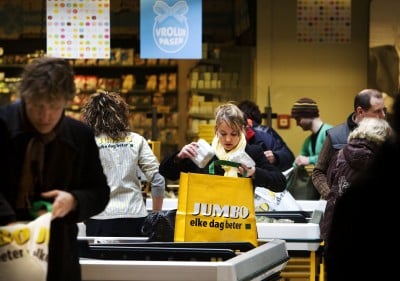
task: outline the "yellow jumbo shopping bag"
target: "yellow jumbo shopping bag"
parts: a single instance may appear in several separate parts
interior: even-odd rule
[[[0,255],[1,259],[0,266],[0,280],[15,281],[28,280],[45,281],[47,277],[48,251],[48,247],[50,236],[51,213],[49,212],[28,223],[22,222],[0,227]]]
[[[187,173],[182,172],[180,175],[178,198],[178,204],[175,223],[174,242],[249,242],[257,247],[257,233],[254,202],[253,186],[250,178],[239,178],[222,176],[209,174]]]

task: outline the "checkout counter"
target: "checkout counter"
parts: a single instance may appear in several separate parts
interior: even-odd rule
[[[271,212],[270,216],[277,220],[273,223],[257,221],[258,241],[269,241],[277,238],[285,240],[288,251],[291,258],[281,276],[288,279],[302,278],[302,280],[318,281],[324,281],[324,266],[322,258],[320,232],[319,224],[322,218],[326,203],[325,200],[310,201],[306,200],[296,200],[303,211]]]
[[[251,245],[252,249],[243,248],[239,251],[240,245],[231,245],[231,243],[201,243],[147,242],[132,239],[112,238],[94,238],[86,237],[89,249],[85,250],[80,259],[83,281],[101,280],[106,281],[128,280],[143,281],[154,281],[158,280],[173,281],[185,281],[189,280],[200,281],[266,280],[271,281],[280,279],[280,273],[284,268],[289,258],[284,240],[275,239],[256,247]]]
[[[257,222],[258,237],[260,246],[253,248],[234,246],[229,243],[187,243],[161,242],[146,242],[146,238],[90,237],[84,237],[84,230],[80,224],[79,240],[85,243],[85,250],[80,259],[83,281],[101,280],[105,281],[128,280],[146,281],[167,280],[181,281],[192,280],[204,281],[219,280],[225,281],[240,280],[280,280],[285,273],[284,269],[290,262],[291,256],[290,252],[305,251],[310,252],[309,280],[316,280],[318,263],[316,257],[316,252],[320,245],[319,221],[322,215],[326,201],[297,201],[303,210],[302,212],[283,214],[292,216],[293,220],[286,218],[275,218],[277,222]],[[177,199],[165,198],[163,206],[164,210],[177,209]],[[150,198],[146,201],[147,209],[151,209],[152,203]],[[283,216],[277,213],[273,215]]]
[[[319,272],[323,272],[323,264],[320,252],[321,247],[320,230],[319,224],[326,206],[326,200],[295,200],[301,209],[301,211],[271,212],[268,214],[258,213],[257,216],[267,216],[274,219],[274,222],[266,222],[257,218],[257,223],[258,239],[261,244],[276,239],[283,239],[286,243],[286,247],[289,253],[290,259],[285,269],[282,273],[282,277],[289,278],[293,277],[293,279],[300,278],[315,281],[318,277],[319,281],[324,280],[324,276]],[[163,209],[168,210],[177,208],[177,199],[164,198]],[[151,199],[147,199],[146,204],[148,209],[151,209],[152,203]]]

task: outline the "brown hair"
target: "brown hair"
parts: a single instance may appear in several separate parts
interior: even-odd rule
[[[85,122],[94,129],[95,135],[105,134],[113,139],[117,139],[126,136],[129,129],[129,125],[128,121],[129,115],[129,106],[122,97],[118,93],[114,92],[99,91],[99,92],[92,94],[87,102],[82,109],[82,115]]]
[[[371,98],[374,97],[378,99],[383,99],[383,97],[382,92],[379,91],[375,89],[364,89],[361,91],[355,96],[354,101],[354,110],[356,111],[358,106],[359,106],[364,110],[369,110],[371,107]]]
[[[46,57],[41,57],[32,61],[30,64],[26,65],[22,73],[21,81],[18,87],[20,96],[23,100],[30,99],[36,100],[41,99],[51,100],[61,98],[67,100],[72,100],[76,92],[76,88],[74,80],[74,73],[72,68],[68,61],[60,58]]]

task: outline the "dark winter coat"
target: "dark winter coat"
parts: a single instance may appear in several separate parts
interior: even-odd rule
[[[81,274],[78,254],[77,235],[78,231],[77,223],[89,218],[103,210],[107,205],[109,198],[109,188],[100,162],[98,149],[91,129],[82,123],[69,117],[63,117],[57,127],[57,137],[45,146],[45,153],[44,174],[43,179],[44,183],[40,190],[34,190],[38,193],[52,189],[64,190],[72,193],[78,203],[75,210],[63,218],[58,218],[52,221],[50,229],[50,235],[47,280],[54,280],[77,281],[81,280]],[[0,196],[3,200],[0,204],[0,222],[5,224],[13,220],[25,220],[23,213],[15,213],[16,202],[18,187],[26,149],[29,141],[35,134],[31,131],[23,131],[21,125],[22,112],[23,104],[17,103],[0,108]]]
[[[264,151],[269,150],[273,152],[277,162],[276,166],[282,171],[284,171],[292,167],[295,157],[293,153],[289,148],[284,141],[280,136],[273,128],[257,124],[253,122],[252,128],[255,134],[249,139],[248,138],[248,143],[261,145]]]
[[[327,274],[327,281],[370,280],[391,280],[398,272],[398,260],[388,255],[397,253],[397,244],[399,233],[397,224],[399,216],[399,198],[397,194],[399,175],[399,169],[398,162],[400,158],[400,142],[393,143],[387,140],[378,150],[372,164],[359,176],[353,182],[350,188],[337,199],[331,225],[331,231],[328,238],[328,245],[325,262]]]
[[[338,153],[336,161],[333,162],[329,165],[334,165],[329,169],[328,180],[331,188],[327,198],[327,203],[323,218],[320,225],[321,227],[321,238],[326,239],[329,232],[335,203],[337,199],[346,191],[357,176],[363,172],[371,163],[378,148],[377,144],[371,141],[364,139],[359,139],[355,138],[350,140]]]

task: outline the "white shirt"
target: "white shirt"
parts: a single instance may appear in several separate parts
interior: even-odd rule
[[[137,217],[144,217],[148,214],[142,194],[141,185],[139,177],[139,168],[149,181],[152,179],[154,174],[159,171],[159,163],[148,143],[142,136],[136,133],[130,132],[126,137],[118,140],[114,140],[106,135],[101,135],[96,137],[96,142],[99,148],[100,157],[103,168],[106,175],[108,184],[110,187],[110,200],[107,206],[103,212],[93,217],[93,219],[107,219]]]

